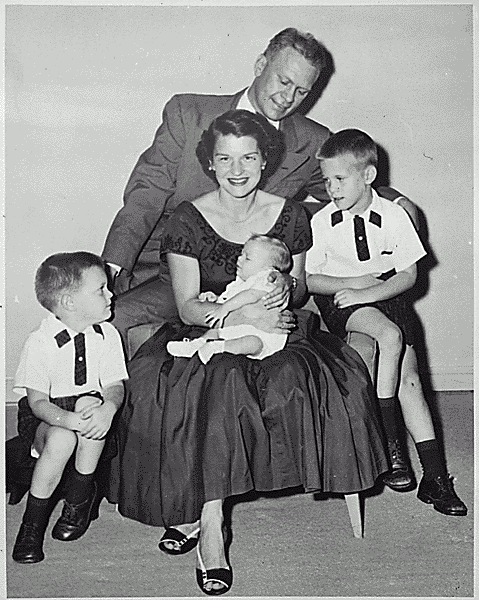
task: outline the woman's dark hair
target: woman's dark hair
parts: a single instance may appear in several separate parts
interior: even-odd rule
[[[275,170],[284,151],[283,135],[277,130],[261,115],[246,110],[238,109],[229,111],[215,118],[207,130],[203,131],[196,153],[205,173],[215,180],[215,173],[209,169],[213,159],[215,145],[219,136],[233,135],[239,138],[247,136],[254,138],[256,141],[263,160],[267,163],[262,177],[267,177]]]

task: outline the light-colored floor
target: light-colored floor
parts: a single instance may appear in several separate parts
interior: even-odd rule
[[[402,494],[381,488],[366,499],[365,538],[357,540],[353,537],[344,500],[340,498],[316,499],[313,495],[293,494],[273,497],[241,498],[233,505],[231,513],[233,537],[230,553],[234,574],[233,588],[225,597],[341,596],[362,597],[473,597],[473,395],[469,392],[437,394],[436,404],[442,423],[449,470],[454,477],[456,489],[469,508],[469,516],[462,518],[444,516],[417,500],[415,491]],[[195,585],[195,552],[179,557],[169,557],[158,551],[157,544],[164,530],[150,527],[122,518],[112,505],[102,502],[100,519],[92,524],[86,535],[76,542],[62,543],[51,539],[48,529],[45,547],[46,559],[37,565],[18,565],[11,560],[11,551],[25,505],[25,498],[19,505],[6,507],[6,563],[8,594],[9,598],[152,597],[205,597]],[[420,467],[414,449],[410,443],[413,468],[420,478]],[[8,438],[15,433],[10,420],[7,424]],[[59,505],[52,518],[51,526],[61,510]]]

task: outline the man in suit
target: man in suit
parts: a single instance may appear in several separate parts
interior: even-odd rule
[[[163,118],[152,145],[140,156],[127,184],[124,196],[124,205],[116,216],[108,234],[102,255],[115,273],[115,324],[125,339],[128,328],[143,323],[162,323],[178,316],[166,267],[160,260],[161,236],[166,220],[180,202],[194,199],[215,188],[214,182],[204,173],[195,153],[201,134],[216,117],[231,109],[242,108],[260,113],[282,132],[286,150],[277,168],[262,187],[265,191],[288,198],[303,198],[308,194],[322,202],[329,202],[322,179],[319,162],[314,155],[330,134],[328,129],[295,111],[310,91],[327,63],[328,51],[310,34],[305,34],[288,27],[272,38],[266,49],[255,62],[253,82],[250,87],[232,95],[206,95],[182,94],[173,96],[164,107]]]

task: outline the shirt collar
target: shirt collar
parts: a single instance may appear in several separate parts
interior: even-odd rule
[[[251,112],[256,113],[256,111],[249,99],[248,94],[250,88],[248,88],[243,94],[240,99],[236,108],[239,109],[247,110]],[[279,128],[280,121],[274,121],[267,119],[271,125],[277,129]]]
[[[357,215],[362,217],[367,220],[371,211],[373,210],[376,212],[381,212],[381,209],[378,195],[374,189],[372,189],[372,202],[364,212]],[[351,213],[349,210],[339,211],[334,207],[334,203],[332,201],[332,208],[331,213],[340,212],[342,213],[342,221],[345,222],[353,219],[356,215]]]
[[[52,340],[59,332],[66,330],[72,339],[79,333],[69,327],[64,323],[57,318],[52,312],[43,320],[41,327],[42,331],[44,331],[46,335],[51,336]],[[89,326],[82,332],[86,335],[90,334],[95,332],[94,326]],[[100,330],[101,332],[101,325]]]

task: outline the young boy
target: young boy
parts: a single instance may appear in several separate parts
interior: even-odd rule
[[[94,475],[113,417],[123,401],[124,381],[128,378],[120,336],[112,325],[104,322],[111,316],[111,293],[107,287],[107,278],[102,258],[87,252],[56,254],[46,259],[36,272],[35,289],[38,302],[51,313],[29,337],[24,347],[15,379],[14,391],[27,395],[19,401],[18,432],[31,449],[32,456],[37,457],[25,511],[13,551],[13,560],[22,563],[36,563],[44,560],[43,539],[54,502],[52,496],[60,481],[69,459],[74,455],[74,464],[69,475],[63,510],[52,531],[53,538],[62,541],[72,541],[81,537],[97,515],[92,514],[97,492]]]
[[[274,288],[273,284],[268,281],[269,274],[274,270],[284,273],[291,267],[291,255],[289,249],[281,240],[265,235],[255,234],[244,244],[242,252],[237,261],[237,278],[227,286],[222,295],[218,297],[212,292],[201,293],[198,297],[200,301],[213,303],[207,317],[207,323],[212,328],[202,336],[193,340],[175,341],[167,343],[167,349],[172,355],[192,357],[196,352],[205,365],[214,354],[225,352],[236,354],[243,354],[258,360],[270,355],[284,347],[287,339],[287,334],[266,333],[250,325],[238,325],[222,327],[225,319],[229,313],[248,304],[253,304]]]
[[[318,154],[327,190],[332,202],[312,218],[313,244],[306,257],[307,284],[326,324],[331,332],[344,337],[348,331],[363,332],[377,340],[379,351],[377,394],[387,439],[392,469],[382,478],[385,484],[396,491],[406,491],[415,487],[413,473],[403,454],[396,411],[399,399],[406,426],[415,442],[424,473],[417,495],[423,502],[432,503],[437,511],[447,515],[464,516],[468,509],[455,493],[436,439],[429,409],[424,397],[417,369],[417,361],[414,346],[414,314],[405,292],[414,286],[417,272],[416,262],[426,254],[415,229],[403,208],[379,197],[371,186],[377,174],[377,148],[372,139],[360,130],[348,129],[334,134],[324,144]]]

